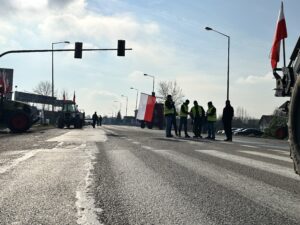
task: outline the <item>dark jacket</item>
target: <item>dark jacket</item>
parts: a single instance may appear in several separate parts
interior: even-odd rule
[[[232,121],[234,114],[234,110],[232,106],[230,105],[226,105],[223,110],[223,114],[222,119],[223,122],[227,122]]]

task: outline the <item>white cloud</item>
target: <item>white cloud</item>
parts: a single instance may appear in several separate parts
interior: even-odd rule
[[[272,82],[272,81],[274,78],[272,72],[267,73],[266,75],[262,76],[257,76],[251,75],[247,77],[239,78],[237,81],[238,84],[255,84],[268,83]]]

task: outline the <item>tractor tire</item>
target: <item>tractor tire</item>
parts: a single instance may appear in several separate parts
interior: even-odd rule
[[[22,133],[27,131],[31,126],[31,121],[30,117],[24,112],[20,111],[12,114],[9,118],[8,123],[8,128],[12,131],[10,132],[17,133]]]
[[[76,118],[74,124],[74,128],[76,129],[80,129],[81,127],[81,122],[79,118]]]
[[[57,127],[61,129],[65,128],[64,127],[64,122],[63,118],[59,117],[57,121]]]
[[[293,159],[295,172],[300,175],[300,76],[298,76],[292,94],[290,103],[289,116],[289,120],[288,124],[289,130],[290,152],[291,158]]]

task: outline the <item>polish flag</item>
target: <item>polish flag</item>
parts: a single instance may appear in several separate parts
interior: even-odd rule
[[[140,101],[138,111],[137,118],[138,120],[142,120],[148,122],[152,122],[153,113],[155,105],[156,99],[157,98],[150,95],[142,93],[141,93],[140,97]]]
[[[8,87],[8,81],[6,77],[6,75],[3,71],[0,75],[1,76],[0,79],[0,87],[2,94],[5,94],[9,92]]]
[[[281,2],[281,6],[278,18],[275,34],[271,51],[271,64],[273,69],[275,69],[277,66],[277,62],[279,61],[280,57],[280,42],[285,38],[287,38],[287,31],[285,18],[283,10],[283,2]]]

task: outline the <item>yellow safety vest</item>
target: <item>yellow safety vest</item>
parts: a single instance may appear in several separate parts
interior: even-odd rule
[[[184,107],[185,111],[184,113],[180,107],[180,117],[187,117],[188,115],[187,111],[188,113],[188,106],[186,104],[182,104],[181,108],[182,107]]]
[[[191,112],[194,118],[196,117],[196,106],[193,106],[191,110]],[[199,116],[202,117],[202,108],[199,104],[197,107],[198,107]]]
[[[175,113],[175,109],[172,107],[173,108],[168,108],[166,105],[167,100],[166,102],[165,100],[164,109],[164,115],[171,115]]]
[[[207,113],[207,121],[210,122],[216,122],[217,121],[216,110],[215,111],[213,115],[208,115],[211,113],[212,109],[216,109],[215,108],[213,105],[212,107],[208,108]]]

